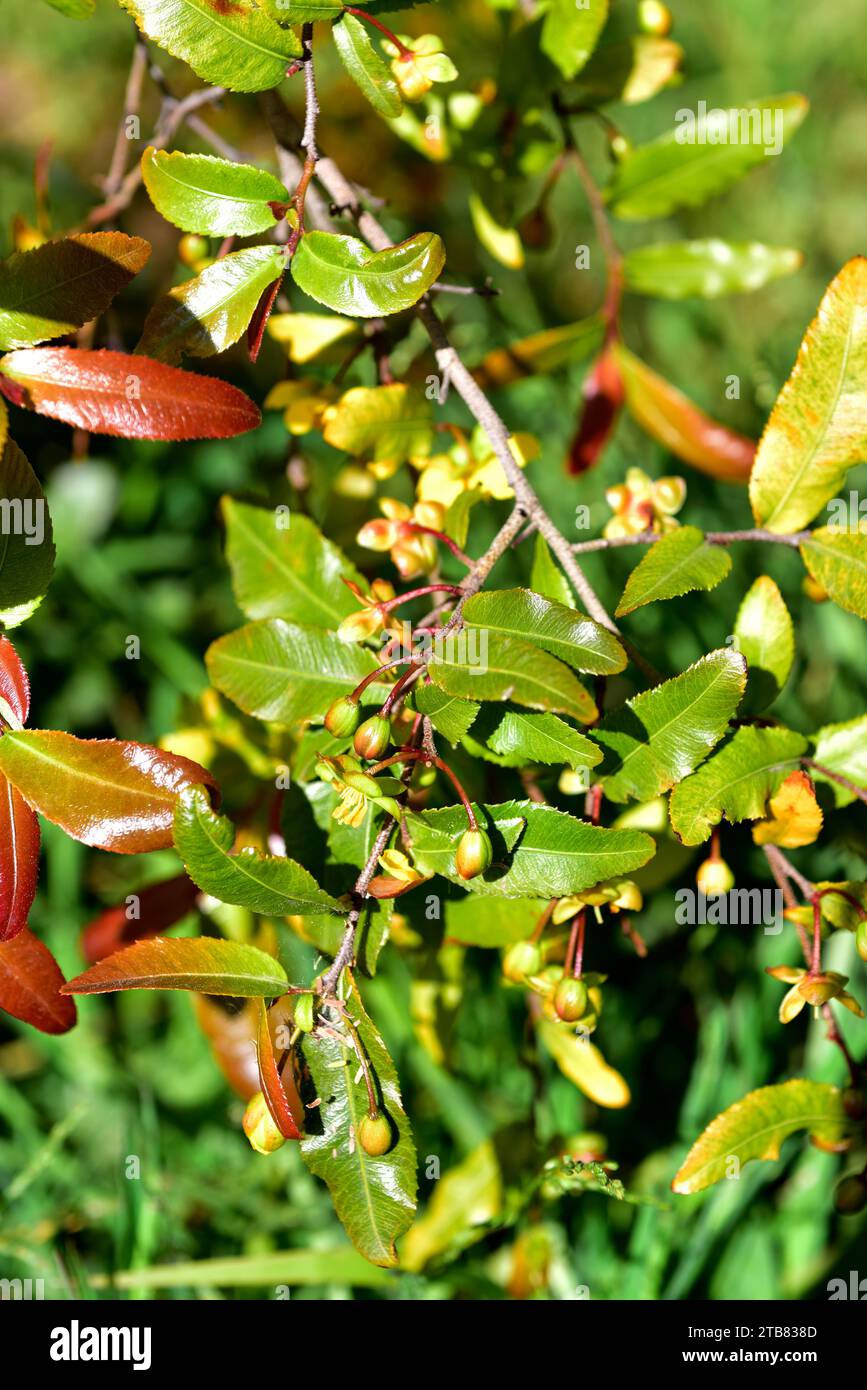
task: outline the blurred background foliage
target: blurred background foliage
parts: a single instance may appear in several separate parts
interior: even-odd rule
[[[422,1198],[435,1190],[430,1174],[472,1157],[464,1178],[482,1215],[493,1201],[485,1141],[495,1135],[507,1192],[493,1230],[453,1260],[448,1250],[416,1273],[372,1274],[355,1295],[422,1298],[576,1297],[641,1299],[823,1297],[827,1279],[865,1266],[867,1218],[835,1216],[831,1193],[846,1161],[790,1140],[781,1165],[751,1165],[740,1178],[694,1198],[672,1198],[667,1187],[690,1142],[717,1111],[757,1086],[795,1074],[840,1082],[843,1065],[815,1022],[777,1025],[779,990],[762,967],[797,957],[795,942],[737,927],[677,927],[672,892],[692,880],[688,865],[636,921],[651,951],[644,961],[615,932],[594,934],[592,967],[610,973],[600,1042],[634,1093],[627,1110],[600,1113],[527,1044],[522,992],[501,988],[497,952],[440,950],[434,938],[406,954],[390,947],[365,995],[397,1062],[419,1149]],[[178,1273],[169,1296],[270,1297],[285,1283],[295,1296],[350,1296],[326,1258],[278,1270],[270,1252],[328,1252],[345,1244],[329,1201],[291,1144],[267,1160],[252,1154],[240,1129],[242,1103],[227,1090],[185,996],[135,994],[81,1002],[78,1029],[56,1040],[8,1021],[0,1029],[0,1276],[46,1277],[51,1297],[98,1295],[103,1273],[243,1255],[246,1274]],[[664,222],[620,224],[621,244],[711,235],[801,247],[804,268],[748,297],[671,303],[629,296],[623,318],[626,341],[715,417],[757,437],[826,284],[848,258],[864,250],[867,174],[867,33],[859,0],[789,9],[767,0],[673,2],[674,36],[686,49],[683,82],[646,105],[609,111],[636,144],[665,131],[680,106],[735,104],[793,89],[810,97],[810,116],[784,153],[702,208]],[[45,603],[15,639],[32,676],[35,725],[155,741],[185,723],[206,684],[202,655],[209,641],[239,622],[222,557],[218,501],[223,492],[290,501],[287,436],[273,414],[256,434],[223,443],[169,446],[91,439],[88,456],[73,457],[67,428],[17,411],[12,431],[47,487],[59,547],[60,567]],[[494,263],[475,240],[466,204],[473,181],[458,159],[430,162],[397,138],[363,101],[323,45],[321,146],[387,203],[381,215],[393,233],[429,228],[445,237],[451,279],[494,278],[500,297],[447,303],[455,340],[472,363],[497,344],[592,313],[601,293],[601,260],[585,273],[574,270],[575,246],[595,242],[586,203],[572,173],[559,180],[551,207],[555,242],[516,272]],[[70,22],[45,4],[4,2],[0,213],[5,255],[13,216],[34,220],[33,164],[48,139],[54,232],[80,225],[110,159],[133,40],[131,21],[109,0],[85,23]],[[797,620],[798,662],[775,714],[800,730],[862,714],[867,706],[867,649],[859,619],[801,594],[801,563],[783,547],[736,547],[733,573],[714,593],[653,606],[628,619],[628,632],[667,674],[727,641],[742,594],[760,572],[776,577]],[[750,524],[746,492],[680,468],[625,418],[596,470],[569,480],[564,462],[578,410],[583,367],[520,383],[496,397],[512,428],[536,432],[543,447],[530,476],[559,526],[570,535],[578,503],[590,505],[590,536],[608,519],[603,491],[631,466],[686,473],[690,494],[680,519],[716,529]],[[174,870],[171,853],[128,859],[88,851],[47,825],[42,883],[32,922],[70,975],[81,969],[78,931],[101,907]],[[509,14],[474,0],[399,15],[400,32],[440,31],[468,89],[492,78],[503,88],[531,83],[526,46],[506,43]],[[565,1137],[600,1130],[629,1192],[653,1201],[636,1206],[590,1190],[517,1202]],[[148,306],[176,275],[176,233],[139,195],[122,226],[153,241],[153,257],[108,321],[113,344],[132,347]],[[821,845],[798,860],[812,877],[864,878],[867,843],[864,806],[828,817]],[[311,509],[348,546],[362,507],[328,497],[339,459],[322,445],[309,448]],[[272,149],[254,97],[232,97],[208,119],[226,140],[272,168]],[[236,348],[214,366],[260,400],[286,367],[279,346],[268,339],[255,370]],[[411,1016],[410,977],[430,981],[430,997],[450,1016],[447,1065]],[[496,179],[496,158],[487,189],[504,221],[514,222],[534,204],[542,174]],[[603,600],[612,609],[635,556],[621,551],[585,561]],[[726,829],[722,846],[742,885],[766,882],[748,831]],[[599,127],[580,122],[582,146],[601,180],[609,160]],[[837,934],[827,963],[864,980],[848,933]],[[502,564],[501,583],[527,581],[530,554],[512,553]],[[157,54],[178,92],[192,84],[188,70]],[[149,1296],[161,1286],[158,1276],[128,1278],[132,1295]],[[306,979],[313,959],[294,938],[284,943]],[[843,1026],[857,1055],[864,1055],[863,1026],[847,1016]],[[244,798],[244,771],[224,789],[230,810]],[[479,551],[495,522],[478,514],[472,543]],[[157,115],[152,87],[142,112],[144,135]],[[141,637],[141,659],[125,659],[128,636]],[[725,379],[740,377],[740,400],[726,400]],[[633,4],[619,0],[614,10],[631,22]],[[203,148],[185,131],[176,147]]]

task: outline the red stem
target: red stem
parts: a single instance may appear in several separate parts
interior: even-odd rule
[[[429,765],[434,765],[450,779],[467,814],[470,830],[478,830],[478,825],[474,810],[458,778],[441,758],[431,756],[427,751],[408,748],[404,748],[367,770],[373,775],[396,763],[409,760],[422,761]]]
[[[564,969],[566,974],[578,978],[582,975],[586,919],[586,908],[583,908],[574,918],[567,951]]]
[[[352,6],[345,6],[343,12],[351,14],[372,25],[385,35],[394,45],[398,51],[399,58],[403,61],[409,60],[415,56],[412,50],[406,47],[396,35],[380,21],[362,9]]]
[[[812,901],[814,918],[813,925],[813,942],[811,972],[817,975],[821,970],[821,910],[819,894],[814,894]]]
[[[404,525],[413,532],[430,535],[446,546],[459,561],[468,568],[472,568],[474,562],[451,538],[442,531],[413,522],[408,522]]]
[[[462,594],[462,590],[457,586],[445,583],[438,583],[420,587],[400,595],[379,605],[379,612],[386,613],[393,611],[404,603],[427,595],[436,592],[447,592],[459,598]]]

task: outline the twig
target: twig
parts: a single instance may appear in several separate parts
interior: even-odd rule
[[[812,534],[808,530],[786,534],[778,534],[757,528],[727,532],[706,532],[705,539],[708,544],[723,546],[741,542],[766,542],[784,544],[797,549]],[[636,534],[609,538],[601,537],[572,544],[573,553],[579,554],[644,544],[654,544],[663,538],[661,534],[651,530],[647,530]]]
[[[836,782],[862,801],[867,802],[867,789],[859,786],[844,776],[809,757],[802,757],[800,760],[803,765],[814,770],[822,776]]]
[[[103,192],[108,197],[115,195],[122,184],[130,141],[127,132],[127,126],[130,118],[138,114],[141,101],[143,83],[148,64],[148,55],[146,46],[143,40],[137,36],[134,47],[125,90],[123,114],[117,132],[109,170],[103,183]]]
[[[386,848],[395,821],[393,817],[388,816],[377,836],[369,856],[354,885],[353,894],[356,902],[349,914],[341,944],[332,964],[322,980],[321,993],[326,996],[334,994],[343,968],[353,960],[356,932],[364,900],[371,880],[374,876],[379,858]]]

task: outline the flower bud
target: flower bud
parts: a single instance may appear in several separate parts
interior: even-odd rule
[[[709,897],[727,893],[734,887],[735,879],[728,865],[721,857],[710,857],[701,864],[696,874],[696,883],[700,892]]]
[[[841,994],[846,980],[832,972],[825,973],[807,974],[801,982],[798,988],[801,995],[812,1007],[820,1007]]]
[[[867,1181],[863,1174],[849,1176],[841,1181],[836,1190],[835,1197],[835,1209],[842,1214],[856,1214],[862,1211],[867,1205]]]
[[[382,518],[376,518],[364,524],[358,532],[357,541],[360,546],[377,551],[388,551],[394,543],[397,535],[397,527],[393,521]]]
[[[357,1138],[360,1145],[369,1156],[376,1157],[384,1155],[390,1148],[392,1144],[392,1133],[390,1123],[384,1114],[380,1112],[373,1116],[367,1114],[362,1118],[357,1127]]]
[[[856,946],[859,954],[862,960],[867,961],[867,920],[860,921],[856,930]]]
[[[538,945],[530,941],[519,941],[510,946],[503,957],[502,969],[506,978],[515,983],[522,983],[527,976],[534,975],[541,969],[542,961],[542,954]]]
[[[369,608],[352,613],[342,620],[337,631],[338,636],[342,641],[355,643],[363,641],[379,632],[384,626],[383,614],[376,608]]]
[[[379,503],[381,511],[391,521],[401,522],[409,520],[412,515],[412,510],[407,504],[396,499],[388,497],[382,497]]]
[[[657,37],[665,37],[670,33],[673,21],[671,13],[667,6],[659,0],[639,0],[638,11],[638,22],[643,33]]]
[[[314,993],[306,993],[296,996],[294,1019],[295,1025],[304,1032],[312,1031],[314,1024]]]
[[[368,718],[358,727],[354,740],[354,750],[361,757],[372,761],[380,758],[388,747],[391,739],[391,728],[389,719],[385,715],[378,714]]]
[[[558,985],[554,995],[554,1007],[559,1018],[567,1022],[574,1022],[581,1018],[586,1010],[588,1002],[588,993],[586,985],[580,979],[564,976]]]
[[[284,1137],[280,1132],[271,1115],[262,1092],[258,1091],[251,1098],[247,1105],[243,1119],[243,1129],[251,1145],[256,1152],[267,1155],[277,1150],[286,1142]]]
[[[442,504],[436,501],[420,501],[415,506],[413,510],[414,519],[421,525],[436,530],[442,530],[446,516],[446,509]]]
[[[358,726],[360,716],[358,701],[351,696],[343,696],[336,699],[331,705],[325,715],[324,724],[329,733],[338,738],[347,737],[353,734]]]
[[[471,879],[485,872],[492,862],[493,852],[490,838],[484,830],[477,828],[464,832],[457,849],[455,862],[458,874],[465,879]]]
[[[673,515],[681,509],[686,498],[686,484],[684,478],[677,476],[668,476],[656,480],[652,486],[652,499],[655,510],[667,515]]]

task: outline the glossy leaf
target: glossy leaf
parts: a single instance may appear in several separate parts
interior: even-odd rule
[[[533,563],[530,580],[530,588],[536,593],[568,608],[574,608],[574,598],[569,582],[553,558],[544,537],[537,533],[535,538]]]
[[[175,57],[185,62],[206,82],[238,92],[256,92],[279,86],[291,60],[302,55],[300,42],[292,30],[280,27],[249,0],[165,0],[120,0],[143,33]]]
[[[352,454],[368,456],[389,475],[405,460],[419,456],[424,457],[429,453],[434,434],[431,405],[420,391],[399,383],[375,387],[355,387],[344,393],[340,400],[326,411],[323,435],[328,444]]]
[[[775,1160],[779,1158],[782,1144],[792,1134],[803,1129],[825,1142],[835,1143],[844,1135],[847,1125],[841,1090],[833,1086],[801,1079],[797,1079],[753,1091],[717,1116],[695,1142],[672,1183],[674,1192],[686,1194],[698,1192],[731,1175],[733,1159],[738,1165],[737,1172],[746,1163],[754,1159]]]
[[[481,592],[468,600],[462,614],[466,626],[482,628],[498,636],[519,638],[533,642],[579,671],[599,675],[609,675],[624,670],[627,658],[624,650],[615,637],[599,624],[575,610],[526,589]]]
[[[318,22],[336,18],[342,13],[343,5],[332,0],[259,0],[261,8],[279,23],[296,25],[306,22]]]
[[[630,219],[662,217],[681,207],[696,207],[728,188],[752,168],[777,154],[805,117],[809,102],[800,94],[786,94],[726,110],[716,108],[688,112],[673,129],[652,142],[632,150],[619,162],[604,194],[616,215]]]
[[[275,1050],[267,1011],[264,1000],[259,998],[256,1048],[260,1088],[271,1116],[283,1138],[293,1140],[301,1138],[301,1132],[281,1075],[281,1070]],[[283,1065],[292,1067],[291,1052]]]
[[[803,255],[797,249],[771,246],[756,242],[736,243],[712,239],[654,244],[631,250],[624,259],[624,273],[627,288],[634,292],[676,300],[697,296],[710,299],[724,295],[751,292],[780,277],[797,271],[803,263]]]
[[[310,873],[293,859],[264,854],[250,847],[234,852],[236,829],[229,820],[212,812],[205,793],[195,789],[179,798],[174,821],[174,842],[187,872],[200,889],[222,902],[244,906],[257,913],[276,916],[311,913],[345,913],[341,905],[318,885]]]
[[[347,694],[378,664],[368,651],[322,630],[288,623],[280,619],[268,619],[247,625],[215,641],[208,650],[206,660],[213,685],[246,712],[262,719],[287,724],[323,716],[337,695]],[[365,692],[371,701],[383,698],[388,688],[377,683]]]
[[[798,848],[814,843],[821,831],[823,823],[823,814],[817,802],[812,781],[806,773],[798,769],[786,776],[776,794],[770,798],[768,809],[768,820],[757,823],[753,828],[753,839],[758,845],[772,844],[785,848]]]
[[[481,707],[477,702],[447,695],[432,684],[418,686],[414,695],[414,703],[417,710],[430,718],[435,729],[446,737],[452,745],[457,745],[471,727]]]
[[[625,388],[627,408],[644,430],[677,457],[702,472],[727,482],[747,483],[755,455],[755,442],[711,419],[681,392],[619,343],[614,350]]]
[[[841,775],[858,787],[867,789],[867,714],[849,721],[825,726],[819,729],[811,753],[816,762]],[[811,768],[811,776],[827,785],[838,807],[849,805],[855,798],[854,793],[839,783],[825,777],[815,768]]]
[[[159,361],[177,365],[185,354],[204,358],[222,352],[242,337],[251,321],[264,291],[282,276],[286,261],[280,247],[258,245],[221,257],[192,279],[174,288],[156,302],[147,317],[136,352]]]
[[[656,849],[652,838],[640,832],[591,826],[562,811],[530,801],[513,801],[481,808],[481,821],[491,835],[495,861],[486,873],[466,882],[455,872],[455,849],[466,827],[466,814],[461,806],[407,814],[406,821],[412,839],[414,862],[421,873],[431,875],[437,873],[475,894],[508,898],[546,898],[578,892],[608,878],[627,874],[649,861]]]
[[[324,537],[312,520],[300,513],[290,517],[280,510],[269,510],[227,497],[221,502],[226,529],[226,555],[232,576],[233,590],[237,603],[248,617],[257,619],[277,617],[335,630],[343,618],[358,608],[358,603],[343,582],[344,577],[363,586],[363,579],[334,543]]]
[[[27,673],[11,641],[6,636],[0,636],[0,719],[19,726],[27,722],[30,705],[30,688]]]
[[[627,614],[650,603],[680,596],[698,590],[711,590],[726,578],[731,569],[731,558],[725,550],[708,544],[700,530],[691,526],[682,526],[670,532],[651,545],[630,576],[616,610],[616,616]]]
[[[528,642],[494,634],[484,633],[475,658],[471,643],[460,636],[452,643],[447,641],[435,648],[427,669],[432,681],[443,692],[463,698],[484,701],[508,700],[534,709],[551,710],[570,715],[582,723],[593,723],[598,713],[592,698],[570,669],[557,659]]]
[[[589,60],[608,18],[608,0],[589,0],[577,6],[573,0],[547,0],[540,41],[541,49],[559,69],[567,80],[575,77]]]
[[[43,943],[26,928],[10,940],[0,942],[0,1009],[46,1033],[59,1034],[69,1031],[76,1022],[75,1001],[60,994],[64,978],[54,957]]]
[[[847,531],[832,527],[815,529],[800,547],[800,553],[811,576],[841,608],[867,620],[867,530]]]
[[[338,53],[345,68],[365,97],[379,114],[387,118],[398,117],[403,109],[403,103],[398,86],[387,63],[375,47],[365,26],[351,14],[344,13],[342,17],[332,28],[332,34]]]
[[[493,896],[487,897],[459,891],[455,897],[442,900],[445,923],[444,936],[451,941],[488,948],[498,948],[529,937],[546,907],[544,899],[507,899]]]
[[[628,701],[624,708],[606,717],[594,730],[594,739],[604,747],[606,756],[597,776],[604,781],[606,796],[619,803],[633,797],[643,801],[656,797],[692,772],[724,734],[742,696],[746,681],[746,663],[740,654],[727,650],[716,650],[692,665],[687,671]]]
[[[750,498],[757,523],[777,533],[788,533],[806,525],[837,492],[849,468],[867,455],[867,259],[858,257],[848,262],[829,286],[801,346],[795,366],[772,411],[759,444],[750,484]]]
[[[343,1039],[323,1030],[304,1036],[303,1055],[321,1103],[309,1111],[308,1132],[301,1141],[301,1153],[308,1168],[327,1183],[338,1216],[355,1248],[374,1264],[389,1267],[398,1264],[394,1241],[411,1225],[416,1209],[416,1155],[408,1119],[403,1108],[396,1069],[380,1036],[362,1006],[356,989],[346,1001],[346,1014],[357,1035],[373,1077],[380,1113],[386,1114],[393,1131],[393,1145],[385,1155],[371,1158],[356,1140],[357,1127],[368,1111],[368,1098],[357,1055],[350,1042],[350,1035],[335,1012],[334,1032],[343,1035]],[[317,1121],[321,1127],[319,1132],[310,1132]]]
[[[15,350],[0,359],[0,376],[10,378],[23,393],[22,403],[34,411],[92,433],[151,440],[178,440],[234,437],[257,427],[261,420],[259,409],[243,392],[219,379],[187,372],[144,357],[104,350],[89,351],[62,347]]]
[[[156,938],[136,943],[107,957],[65,985],[62,992],[70,994],[93,994],[135,989],[158,989],[185,990],[232,997],[276,997],[286,992],[288,981],[282,966],[272,957],[256,947],[217,938]]]
[[[553,714],[524,714],[510,711],[505,714],[494,732],[488,739],[488,745],[497,753],[519,757],[530,763],[565,765],[573,768],[594,766],[602,760],[602,753],[598,746]]]
[[[81,939],[81,951],[87,963],[94,963],[140,939],[158,935],[180,922],[193,911],[199,896],[199,889],[186,874],[176,874],[172,878],[148,885],[127,896],[121,904],[106,909],[84,927]]]
[[[438,278],[445,262],[445,251],[440,238],[433,233],[420,233],[393,247],[376,253],[357,238],[318,231],[305,233],[291,262],[291,273],[297,285],[312,298],[338,313],[354,317],[373,317],[392,314],[409,308],[416,303]]]
[[[629,1088],[623,1077],[607,1063],[599,1049],[578,1031],[560,1024],[543,1020],[538,1024],[537,1035],[566,1077],[596,1104],[604,1108],[623,1108],[632,1100]]]
[[[51,519],[41,486],[27,458],[12,440],[7,440],[0,459],[0,623],[10,630],[27,619],[39,605],[49,586],[54,569],[55,551]]]
[[[795,654],[794,631],[790,615],[777,585],[770,577],[763,575],[755,580],[740,606],[734,628],[738,648],[747,660],[748,668],[747,688],[742,707],[743,712],[755,713],[765,708],[778,697],[790,674]]]
[[[233,235],[250,236],[273,229],[277,222],[269,203],[290,203],[290,194],[278,179],[266,171],[213,156],[166,151],[148,147],[143,154],[141,165],[144,183],[152,202],[161,215],[183,231],[222,237]]]
[[[0,775],[0,943],[13,938],[25,928],[36,890],[39,864],[40,830],[37,817],[18,791],[4,776]]]
[[[118,232],[97,232],[80,234],[44,244],[29,251],[16,253],[0,264],[0,348],[25,347],[70,333],[104,311],[118,292],[124,288],[148,261],[151,248],[147,241]]]
[[[670,815],[673,828],[683,843],[693,845],[703,842],[723,817],[733,823],[757,819],[764,815],[767,798],[775,792],[787,774],[796,767],[807,746],[806,737],[785,728],[743,726],[736,731],[732,739],[698,770],[675,788],[670,800]]]
[[[5,732],[0,740],[0,771],[14,784],[32,807],[78,840],[93,847],[124,853],[137,853],[170,846],[173,814],[180,793],[191,785],[216,786],[208,772],[190,760],[147,745],[107,739],[82,740],[62,731],[25,730]]]

